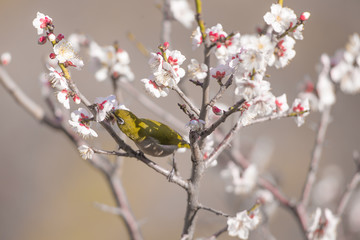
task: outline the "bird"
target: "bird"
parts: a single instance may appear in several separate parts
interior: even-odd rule
[[[189,143],[176,131],[165,124],[154,120],[143,118],[138,118],[135,114],[128,110],[122,109],[118,109],[113,112],[119,128],[126,136],[132,140],[143,153],[151,156],[158,157],[164,157],[174,153],[178,148],[190,148]]]

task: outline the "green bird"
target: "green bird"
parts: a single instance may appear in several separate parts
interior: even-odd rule
[[[117,120],[117,124],[120,130],[136,144],[140,150],[146,154],[156,157],[163,157],[171,154],[179,148],[191,148],[188,142],[184,140],[182,136],[177,132],[165,124],[159,122],[154,120],[149,119],[139,118],[134,114],[127,110],[122,109],[114,110],[114,114]]]

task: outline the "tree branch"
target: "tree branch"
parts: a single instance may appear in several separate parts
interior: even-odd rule
[[[304,184],[301,200],[301,204],[306,208],[308,205],[312,188],[315,181],[321,157],[324,142],[327,129],[328,126],[330,122],[330,117],[331,107],[329,106],[325,107],[322,113],[319,129],[318,130],[315,144],[311,160],[308,173],[306,178],[306,182]]]

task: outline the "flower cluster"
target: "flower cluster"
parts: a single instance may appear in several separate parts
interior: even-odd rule
[[[322,218],[322,210],[319,208],[317,208],[314,214],[312,219],[312,223],[308,229],[309,235],[308,233],[309,239],[316,240],[335,240],[337,235],[336,229],[340,219],[334,215],[331,211],[332,210],[326,209],[324,211],[324,218]]]
[[[360,92],[360,36],[357,34],[353,34],[350,38],[345,50],[338,52],[331,62],[335,66],[331,69],[330,74],[332,79],[335,83],[339,83],[341,89],[344,93],[351,94],[355,94]]]
[[[226,169],[222,170],[221,175],[224,179],[229,179],[231,183],[226,186],[226,190],[227,192],[231,192],[237,195],[242,194],[247,194],[252,191],[256,184],[258,176],[258,172],[257,167],[253,164],[248,166],[245,170],[241,171],[239,167],[234,164],[233,162],[229,162]]]
[[[227,223],[228,227],[227,230],[229,235],[233,237],[238,237],[241,239],[248,239],[250,231],[255,229],[260,222],[261,219],[259,209],[257,206],[255,210],[253,210],[249,211],[245,210],[236,214],[236,217],[231,218],[231,217],[228,218]]]
[[[99,81],[103,81],[109,78],[116,80],[118,79],[132,81],[134,78],[134,74],[129,66],[130,60],[128,53],[124,50],[120,48],[116,44],[113,46],[108,46],[102,47],[98,45],[95,41],[91,41],[89,45],[89,54],[91,58],[93,64],[92,64],[95,69],[95,78]]]
[[[145,85],[146,92],[152,96],[157,98],[164,97],[168,95],[168,89],[178,84],[180,80],[185,74],[185,70],[179,66],[187,59],[182,55],[180,51],[176,50],[168,50],[169,45],[167,42],[163,44],[165,45],[160,47],[161,52],[155,53],[151,53],[149,64],[152,71],[152,75],[148,78],[143,79],[141,80]]]

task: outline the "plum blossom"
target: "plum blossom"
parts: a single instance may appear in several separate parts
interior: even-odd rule
[[[305,121],[305,117],[308,115],[310,110],[309,101],[306,97],[306,99],[302,99],[296,98],[293,103],[292,106],[291,111],[296,114],[295,122],[296,122],[298,127],[302,126],[303,125]]]
[[[59,83],[62,89],[63,88],[68,88],[68,84],[66,79],[63,75],[62,72],[57,71],[56,69],[52,67],[48,67],[48,68],[50,71],[49,75],[50,79],[49,81],[51,82],[53,87],[57,84]]]
[[[166,97],[167,96],[169,91],[168,88],[159,86],[156,84],[154,80],[150,80],[154,78],[155,77],[151,77],[148,79],[145,78],[140,81],[144,83],[145,90],[150,96],[158,98],[162,97]]]
[[[115,96],[113,95],[111,95],[107,97],[97,97],[94,102],[95,103],[97,107],[96,110],[97,110],[96,121],[99,122],[103,121],[107,116],[108,113],[116,108],[117,104],[118,104]]]
[[[259,209],[257,208],[256,210],[249,212],[245,210],[236,214],[236,217],[231,218],[231,217],[228,218],[227,223],[228,227],[227,230],[229,235],[233,237],[238,237],[241,239],[248,239],[250,231],[255,229],[260,222],[261,218],[260,217]]]
[[[66,109],[70,109],[70,99],[71,97],[76,104],[80,104],[81,102],[80,98],[77,95],[67,88],[64,88],[64,89],[58,92],[57,95],[57,99]]]
[[[124,50],[119,48],[117,49],[113,46],[106,46],[102,47],[98,45],[95,41],[91,41],[89,48],[89,53],[91,57],[93,67],[95,68],[95,78],[99,81],[103,81],[110,77],[114,79],[118,79],[119,77],[123,77],[127,80],[131,81],[134,79],[134,75],[129,65],[130,59],[128,53]]]
[[[207,65],[203,63],[199,63],[196,59],[191,59],[191,64],[188,65],[188,73],[190,77],[191,78],[195,80],[202,80],[206,78],[208,69]]]
[[[321,112],[325,107],[330,106],[334,104],[336,100],[335,92],[335,88],[334,85],[330,79],[330,58],[325,54],[324,53],[321,57],[321,68],[318,79],[316,87],[317,93],[318,93],[319,101],[318,107]]]
[[[309,239],[316,240],[336,240],[337,234],[336,230],[338,225],[340,221],[340,219],[333,214],[332,211],[326,208],[324,211],[324,218],[322,218],[322,210],[319,208],[317,208],[312,218],[312,223],[309,227],[308,229],[309,235],[308,233]]]
[[[274,53],[275,43],[271,41],[270,37],[267,35],[255,36],[257,35],[250,35],[246,34],[248,35],[242,35],[241,40],[240,39],[242,48],[247,49],[253,49],[257,51],[262,53],[266,62],[269,62],[267,63],[270,67],[273,63],[274,59]]]
[[[37,30],[38,35],[39,35],[43,34],[44,30],[45,28],[46,30],[47,26],[52,24],[52,18],[49,17],[49,16],[42,14],[44,13],[37,12],[37,16],[33,21],[32,23],[33,25]]]
[[[286,35],[284,38],[280,39],[276,46],[275,51],[275,59],[274,64],[276,68],[282,68],[286,66],[289,62],[289,61],[295,57],[296,53],[294,49],[295,41],[294,39]]]
[[[293,10],[287,7],[283,7],[279,4],[272,4],[271,8],[271,12],[267,12],[263,17],[265,21],[268,25],[271,25],[275,32],[279,33],[280,34],[284,33],[286,30],[293,26],[294,22],[295,24],[297,19],[296,15]]]
[[[246,169],[241,172],[239,167],[234,164],[233,162],[229,162],[226,169],[222,170],[221,175],[224,179],[228,179],[232,182],[230,184],[226,186],[226,190],[227,192],[231,192],[237,195],[243,194],[247,194],[252,191],[256,184],[258,173],[257,167],[253,164],[249,165]]]
[[[276,109],[274,111],[279,114],[281,114],[287,112],[289,108],[287,101],[287,98],[285,92],[284,94],[280,95],[282,96],[276,97],[275,101]]]
[[[192,39],[192,50],[194,50],[199,47],[202,43],[203,41],[201,31],[200,32],[200,27],[197,27],[195,31],[193,32],[191,37]]]
[[[92,158],[94,154],[94,153],[93,149],[85,145],[82,145],[78,147],[78,149],[82,158],[86,160],[87,159],[92,159]]]
[[[221,64],[215,67],[210,69],[210,75],[212,79],[216,79],[217,81],[222,82],[222,80],[231,74],[232,70],[227,65]]]
[[[180,51],[176,50],[171,51],[167,49],[162,53],[152,53],[149,60],[149,64],[153,74],[155,83],[161,87],[171,87],[177,85],[180,80],[185,74],[185,70],[179,66],[187,59],[182,55]]]
[[[59,62],[60,63],[66,63],[79,69],[84,65],[83,61],[77,57],[75,52],[70,42],[61,42],[54,45],[53,50],[56,56],[56,58]]]
[[[190,6],[187,0],[171,0],[170,3],[170,10],[174,18],[184,26],[187,28],[191,28],[193,23],[195,19],[194,17],[195,15]]]
[[[330,73],[332,78],[334,82],[339,83],[341,89],[344,93],[353,94],[360,92],[360,37],[358,34],[354,34],[350,37],[349,42],[346,47],[346,50],[339,53],[340,59],[336,66],[332,68]]]
[[[265,92],[270,91],[270,82],[263,80],[262,81],[262,76],[258,74],[256,74],[254,79],[253,80],[248,78],[235,78],[236,84],[235,94],[236,94],[248,101],[254,98],[255,97],[260,95]]]
[[[251,105],[248,110],[249,111],[256,113],[257,116],[265,116],[271,114],[276,108],[275,96],[269,91],[265,91],[267,92],[263,92],[259,95],[254,98],[250,101],[247,103],[251,104]]]
[[[71,33],[68,38],[68,42],[70,42],[75,52],[79,52],[81,46],[86,46],[90,43],[87,41],[89,41],[87,36],[83,34],[75,33]]]
[[[97,137],[98,135],[94,130],[90,128],[90,124],[92,117],[92,115],[87,112],[84,108],[80,108],[71,113],[71,120],[69,120],[69,124],[81,135],[84,137],[93,136],[93,137]]]
[[[4,65],[4,66],[9,64],[11,62],[11,58],[12,58],[10,53],[9,52],[5,52],[1,54],[0,59],[0,64]]]

